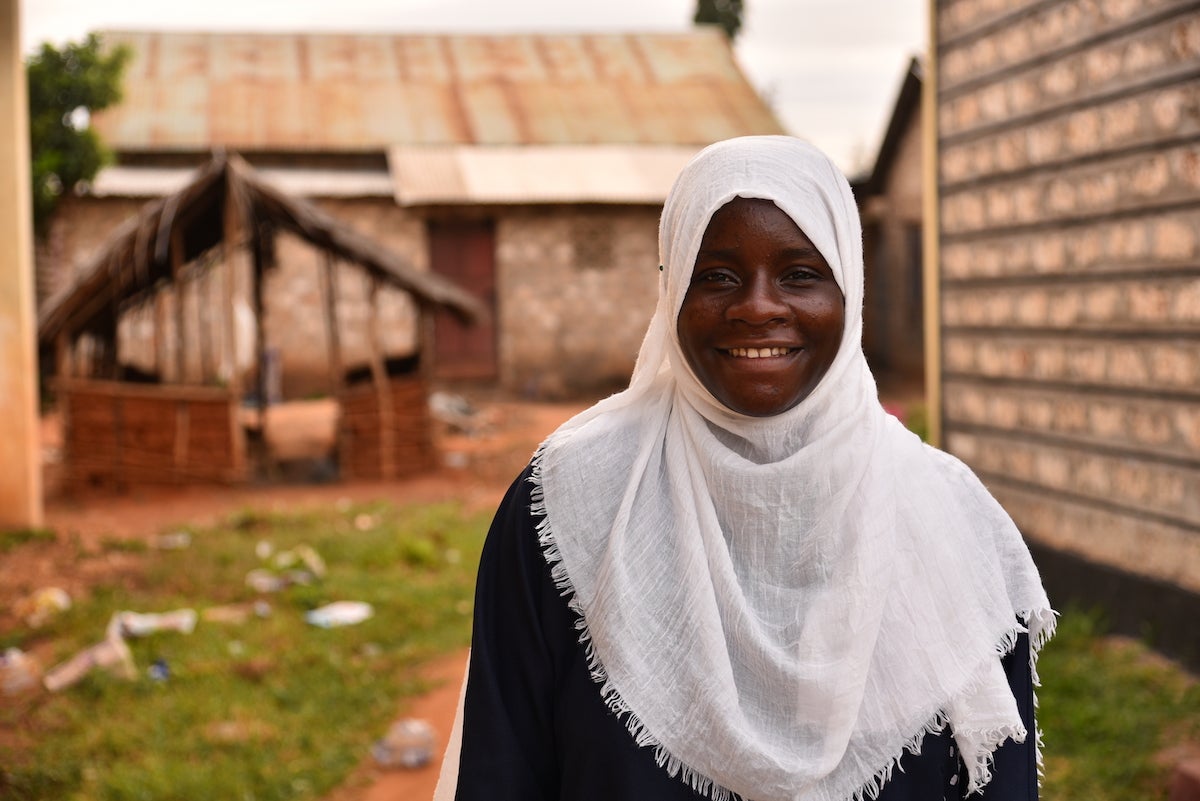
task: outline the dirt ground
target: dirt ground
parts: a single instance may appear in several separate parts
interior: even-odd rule
[[[396,503],[423,502],[458,499],[473,509],[493,507],[544,436],[588,403],[532,403],[504,400],[471,401],[470,431],[444,424],[436,426],[435,439],[443,465],[420,477],[394,481],[327,481],[315,479],[257,483],[243,486],[134,487],[118,494],[111,491],[64,492],[60,484],[61,435],[57,418],[51,414],[42,420],[45,490],[45,527],[57,535],[53,545],[16,549],[0,554],[0,571],[7,579],[0,583],[0,631],[17,622],[9,616],[15,600],[45,586],[60,586],[74,597],[85,595],[97,581],[122,569],[122,550],[102,547],[114,540],[140,539],[148,542],[177,524],[209,525],[240,509],[292,510],[331,504],[344,499],[361,502],[383,499]],[[336,406],[328,400],[284,403],[268,411],[267,438],[273,450],[287,465],[316,464],[318,457],[332,448]],[[85,558],[74,558],[81,549]]]
[[[138,487],[119,494],[105,493],[65,494],[60,485],[61,432],[54,414],[43,419],[42,431],[46,501],[45,527],[55,533],[55,541],[0,553],[0,632],[22,624],[13,612],[18,601],[43,587],[62,587],[75,599],[86,597],[95,586],[137,570],[137,557],[128,551],[104,546],[114,540],[152,540],[177,525],[214,523],[238,509],[296,509],[333,504],[344,499],[361,502],[384,499],[397,504],[457,499],[474,509],[493,508],[546,434],[589,403],[536,403],[456,396],[475,408],[465,428],[440,422],[434,434],[443,465],[420,478],[389,482],[308,481],[232,487]],[[382,769],[367,755],[347,783],[326,801],[424,801],[432,797],[440,766],[440,754],[451,726],[466,656],[465,650],[426,666],[426,676],[435,689],[397,710],[397,717],[417,717],[430,721],[438,738],[436,762],[418,770]],[[269,409],[266,438],[283,465],[320,465],[320,458],[332,448],[337,408],[330,400],[285,403]]]

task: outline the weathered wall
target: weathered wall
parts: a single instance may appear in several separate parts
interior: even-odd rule
[[[290,397],[329,390],[328,337],[320,292],[319,271],[324,270],[325,254],[288,234],[280,238],[277,256],[279,267],[270,274],[265,288],[266,306],[265,325],[268,344],[280,350],[284,395]],[[423,220],[386,199],[321,200],[319,206],[361,233],[404,258],[417,269],[428,270],[428,251]],[[340,353],[344,367],[364,366],[369,363],[369,281],[366,273],[353,265],[342,263],[336,271]],[[384,286],[378,296],[378,331],[383,352],[388,356],[407,356],[417,351],[417,310],[409,295],[396,289]]]
[[[1200,16],[1193,1],[1173,0],[951,0],[938,5],[937,31],[941,276],[945,445],[975,468],[1030,538],[1048,546],[1200,592]]]
[[[912,114],[910,123],[902,135],[880,194],[870,197],[862,210],[867,280],[864,316],[864,349],[877,377],[921,379],[924,370],[922,272],[920,241],[923,212],[923,163],[920,114]]]
[[[656,301],[658,273],[657,234],[659,208],[589,208],[515,211],[500,220],[497,230],[501,381],[507,388],[529,396],[558,397],[624,388]]]
[[[36,267],[38,299],[39,303],[69,283],[73,270],[83,267],[105,242],[120,223],[135,214],[144,204],[144,200],[117,198],[98,200],[86,197],[67,196],[63,198],[45,234],[36,244]]]
[[[497,324],[500,328],[499,372],[502,388],[537,397],[559,397],[621,388],[627,380],[656,298],[658,207],[512,207],[471,212],[493,214],[496,220]],[[265,287],[265,330],[268,347],[279,352],[283,397],[297,397],[329,391],[328,340],[318,280],[326,257],[297,238],[284,234],[277,240],[277,269],[270,271]],[[184,372],[189,379],[223,380],[231,373],[222,277],[216,272],[185,286],[182,316],[188,333]],[[61,272],[91,255],[122,220],[142,206],[134,201],[78,198],[58,217],[50,246],[38,257],[47,282],[57,284]],[[319,200],[320,207],[405,258],[418,269],[430,269],[425,219],[387,199],[335,200]],[[154,323],[159,319],[166,333],[158,373],[176,381],[176,292],[164,292],[157,309],[152,304],[125,315],[121,327],[121,358],[148,372],[155,370]],[[365,365],[368,360],[368,282],[363,271],[344,263],[336,273],[342,365]],[[378,330],[387,356],[409,355],[417,348],[418,323],[415,305],[405,293],[390,288],[380,291]],[[249,363],[248,342],[253,327],[244,312],[250,308],[247,257],[238,254],[234,294],[242,308],[242,364]],[[206,353],[200,349],[196,328],[202,325],[211,343]]]

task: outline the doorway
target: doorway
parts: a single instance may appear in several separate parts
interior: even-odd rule
[[[495,238],[494,222],[490,221],[430,221],[429,226],[430,262],[433,272],[451,280],[480,299],[488,311],[488,318],[469,328],[448,312],[436,313],[434,325],[433,369],[435,377],[442,379],[492,380],[498,376],[496,323]]]

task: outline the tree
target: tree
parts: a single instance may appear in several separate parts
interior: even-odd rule
[[[741,27],[744,7],[743,0],[697,0],[697,6],[693,21],[697,24],[718,24],[724,29],[731,41],[735,39]]]
[[[63,192],[73,191],[80,182],[90,180],[112,157],[89,124],[91,113],[119,101],[121,97],[121,76],[131,53],[124,47],[105,53],[97,36],[90,34],[83,43],[69,43],[59,49],[47,43],[27,61],[26,70],[29,91],[33,205],[35,229],[42,233]]]

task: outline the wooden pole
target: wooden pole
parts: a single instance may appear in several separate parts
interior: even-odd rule
[[[335,397],[340,394],[342,383],[342,372],[339,325],[337,313],[337,291],[335,265],[335,256],[327,250],[321,272],[320,290],[322,294],[328,349],[328,359],[330,374],[331,392]]]
[[[237,329],[235,315],[235,254],[237,250],[239,232],[236,199],[226,172],[225,203],[222,222],[223,230],[221,248],[223,303],[224,309],[225,347],[229,365],[230,413],[229,423],[232,434],[232,448],[233,474],[236,479],[246,476],[246,433],[241,420],[241,403],[243,391],[241,370],[238,360]]]
[[[943,436],[941,318],[940,223],[938,119],[937,103],[938,43],[937,0],[929,0],[926,6],[928,30],[928,51],[921,89],[921,124],[923,171],[923,289],[925,372],[925,398],[928,428],[927,437],[930,444],[941,448]]]
[[[370,288],[368,302],[368,344],[370,348],[370,363],[379,411],[379,438],[381,455],[380,464],[381,477],[386,480],[394,478],[396,473],[395,454],[395,410],[393,406],[389,382],[385,367],[378,327],[378,292],[380,285],[380,279],[372,274],[370,281]]]
[[[36,332],[32,251],[32,219],[30,197],[30,167],[27,86],[20,54],[20,0],[0,0],[0,165],[0,278],[0,394],[5,412],[0,417],[0,495],[0,527],[35,527],[43,524],[43,508],[38,407]]]
[[[154,307],[153,311],[154,321],[154,360],[155,370],[159,376],[159,380],[163,382],[167,381],[168,351],[165,340],[167,319],[166,296],[165,289],[161,288],[155,292],[153,300]]]
[[[263,284],[265,277],[265,266],[263,262],[263,244],[260,240],[261,232],[255,231],[252,235],[251,247],[253,260],[252,269],[253,309],[255,321],[255,349],[257,364],[257,402],[260,432],[265,437],[265,412],[267,404],[268,377],[266,367],[267,358],[264,319],[264,301]]]
[[[203,274],[197,277],[195,288],[197,297],[196,312],[197,339],[199,350],[199,383],[205,383],[207,378],[213,374],[211,338],[212,326],[204,324],[206,319],[211,320],[213,285],[213,274],[206,270]]]
[[[181,275],[183,263],[183,251],[181,231],[177,226],[171,230],[169,251],[172,280],[175,290],[175,306],[176,344],[177,348],[176,357],[177,381],[186,384],[187,374],[187,344],[185,302],[185,290]]]
[[[235,265],[234,256],[237,245],[238,230],[235,200],[232,190],[227,183],[223,216],[223,234],[221,243],[222,283],[224,298],[224,307],[223,320],[225,332],[225,348],[229,366],[229,385],[236,395],[241,396],[241,377],[237,357],[237,335],[235,313]]]

